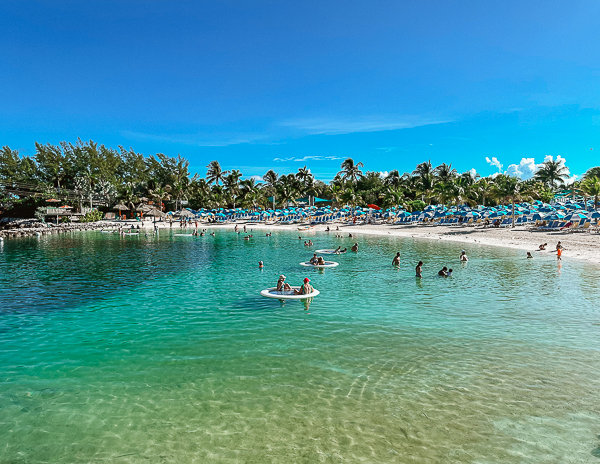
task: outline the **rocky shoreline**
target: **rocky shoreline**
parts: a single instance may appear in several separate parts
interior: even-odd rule
[[[95,222],[85,223],[72,223],[54,224],[44,223],[36,219],[3,218],[0,222],[0,238],[4,239],[58,234],[76,231],[87,231],[107,228],[108,224]]]

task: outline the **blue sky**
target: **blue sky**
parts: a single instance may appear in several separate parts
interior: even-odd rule
[[[246,176],[261,175],[272,167],[281,174],[308,165],[319,178],[331,179],[346,156],[365,163],[367,171],[412,170],[417,163],[430,159],[435,164],[447,161],[462,172],[473,168],[485,176],[499,171],[486,158],[524,176],[548,156],[564,158],[572,174],[582,174],[588,167],[600,164],[600,3],[595,1],[443,1],[160,1],[3,1],[0,7],[0,144],[33,155],[35,141],[46,143],[92,139],[110,146],[125,145],[145,154],[186,155],[194,169],[204,175],[206,163],[217,158],[225,168],[240,168]]]

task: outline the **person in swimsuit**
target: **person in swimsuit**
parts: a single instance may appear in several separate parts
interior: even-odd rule
[[[438,276],[446,277],[448,276],[447,267],[443,267],[438,273]]]
[[[449,277],[451,277],[452,276],[453,270],[451,269],[449,269],[447,275]]]
[[[421,261],[419,261],[417,265],[415,270],[416,272],[416,277],[421,278],[422,278],[422,268],[423,262]]]
[[[538,251],[544,251],[546,249],[547,243],[543,244],[540,244],[539,247]]]
[[[460,261],[467,262],[468,260],[468,258],[464,249],[463,251],[462,249],[461,253],[460,258],[459,256]]]
[[[264,264],[263,261],[259,261],[258,266],[260,269],[264,268]]]
[[[339,251],[339,254],[345,253],[347,252],[347,248],[343,248],[345,249]]]
[[[351,251],[356,252],[358,251],[358,243],[356,243],[351,247]]]
[[[317,265],[324,265],[326,264],[323,258],[324,257],[319,256],[317,260]]]
[[[309,278],[304,278],[303,284],[300,288],[299,290],[294,290],[294,294],[297,295],[306,295],[311,293],[315,290],[314,289],[310,283],[309,284],[310,280]]]
[[[312,264],[316,264],[318,262],[318,258],[316,253],[314,253],[312,258],[310,259],[309,263]]]
[[[279,292],[292,290],[289,284],[285,283],[286,276],[280,274],[277,285],[277,291]]]
[[[562,250],[563,248],[562,243],[561,245],[561,241],[558,241],[557,246],[556,244],[556,248],[557,252],[558,250]]]
[[[396,256],[393,258],[392,265],[394,266],[398,266],[400,263],[400,252],[397,252]]]
[[[561,257],[563,249],[562,247],[557,249],[557,259],[560,260],[561,260]]]

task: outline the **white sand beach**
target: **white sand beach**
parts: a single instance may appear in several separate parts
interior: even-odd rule
[[[547,252],[553,252],[558,241],[561,241],[564,248],[562,259],[581,259],[600,264],[600,233],[582,232],[536,231],[524,227],[506,228],[492,228],[456,226],[392,225],[381,224],[373,225],[351,225],[330,223],[332,232],[339,226],[340,232],[345,235],[349,233],[405,237],[456,242],[462,244],[475,243],[485,245],[506,247],[531,251],[537,250],[540,244],[547,243]],[[270,225],[253,223],[246,227],[256,230],[298,230],[299,224],[290,224]],[[314,227],[313,231],[325,231],[327,225],[322,224]],[[298,231],[299,235],[310,238],[314,232]],[[223,228],[223,225],[211,224],[202,227],[216,227]],[[231,229],[236,224],[228,224],[224,227]],[[243,223],[237,224],[242,227]]]

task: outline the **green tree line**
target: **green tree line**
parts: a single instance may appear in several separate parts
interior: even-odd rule
[[[413,171],[401,174],[397,169],[383,175],[377,171],[364,171],[364,164],[349,158],[341,163],[340,170],[330,182],[319,181],[305,165],[296,172],[280,174],[270,169],[258,180],[254,177],[244,179],[240,169],[223,170],[218,161],[210,161],[204,177],[189,171],[189,161],[179,155],[173,158],[160,153],[148,156],[120,146],[116,149],[80,140],[75,143],[62,142],[57,145],[36,143],[34,156],[23,156],[5,145],[0,151],[0,185],[3,202],[15,201],[29,194],[18,189],[15,184],[46,197],[54,196],[76,198],[83,204],[90,198],[109,207],[121,202],[131,209],[141,202],[154,201],[162,208],[179,209],[184,203],[193,208],[255,208],[295,204],[299,198],[311,196],[331,200],[338,205],[362,205],[373,204],[383,207],[402,206],[409,210],[418,210],[431,203],[450,205],[464,204],[477,205],[513,204],[520,201],[538,199],[549,202],[557,192],[567,190],[570,194],[593,198],[597,206],[600,195],[600,166],[589,169],[582,180],[565,185],[568,175],[567,169],[557,161],[549,160],[542,164],[532,179],[524,180],[503,174],[483,178],[472,171],[460,173],[449,164],[434,165],[429,161],[418,164]]]

